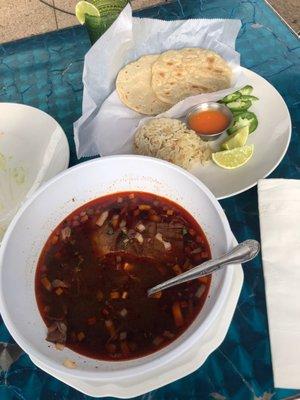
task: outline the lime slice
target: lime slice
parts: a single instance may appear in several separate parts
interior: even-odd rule
[[[85,15],[97,16],[100,17],[100,13],[96,6],[86,1],[81,1],[76,4],[75,11],[76,16],[80,24],[84,24],[85,20]]]
[[[234,169],[242,166],[248,162],[252,156],[254,151],[254,145],[245,145],[247,146],[240,147],[230,150],[223,151],[217,152],[212,154],[212,158],[215,163],[219,166],[226,169]]]
[[[249,128],[250,127],[246,126],[245,127],[238,129],[235,134],[230,136],[227,140],[222,143],[221,148],[224,150],[231,150],[245,145],[247,141],[249,133]]]

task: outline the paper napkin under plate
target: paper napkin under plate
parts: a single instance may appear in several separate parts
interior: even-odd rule
[[[300,180],[276,179],[259,180],[258,187],[259,211],[262,251],[263,269],[265,282],[266,298],[274,380],[275,387],[295,389],[300,389]]]

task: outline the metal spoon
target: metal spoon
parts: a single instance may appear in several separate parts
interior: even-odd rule
[[[183,273],[160,284],[152,288],[147,291],[148,296],[165,289],[199,277],[209,275],[214,272],[229,264],[238,264],[246,262],[256,257],[260,250],[260,244],[255,240],[246,240],[235,247],[230,251],[224,255],[218,258],[207,261]]]

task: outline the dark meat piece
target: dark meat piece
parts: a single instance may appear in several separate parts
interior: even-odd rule
[[[101,227],[97,228],[92,235],[92,240],[93,248],[95,253],[98,257],[103,258],[108,254],[116,251],[117,243],[117,239],[120,234],[120,229],[114,231],[110,224],[111,223],[106,223]]]
[[[67,333],[67,326],[64,322],[58,321],[56,321],[48,327],[48,330],[46,340],[50,342],[57,343],[65,344],[66,343]]]
[[[157,226],[157,232],[162,234],[164,240],[166,241],[170,241],[174,239],[177,240],[183,240],[183,230],[184,226],[182,224],[176,223],[172,224],[162,223],[158,223]]]
[[[173,224],[149,222],[143,221],[143,224],[145,228],[142,232],[143,242],[141,243],[134,237],[139,231],[130,230],[127,237],[120,230],[112,231],[108,223],[95,231],[92,237],[93,247],[95,252],[98,257],[103,258],[108,255],[115,252],[124,252],[131,255],[146,258],[156,259],[165,262],[177,262],[183,257],[183,225],[177,223]],[[163,241],[157,239],[157,234],[161,235]],[[164,242],[167,242],[167,249]],[[124,238],[126,242],[124,246]]]

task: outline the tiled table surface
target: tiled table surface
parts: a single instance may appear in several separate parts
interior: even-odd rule
[[[139,398],[145,400],[190,399],[244,400],[265,399],[280,400],[296,391],[275,389],[273,383],[261,260],[257,259],[245,268],[245,282],[230,329],[222,345],[213,353],[199,370],[187,377]],[[287,155],[272,175],[273,177],[300,178],[300,139],[299,135],[300,121],[299,99],[300,87],[300,45],[296,38],[262,0],[212,0],[208,1],[180,0],[174,4],[140,12],[139,16],[169,19],[204,17],[209,18],[240,18],[243,24],[237,41],[237,49],[241,54],[241,64],[263,76],[272,83],[283,96],[291,113],[293,128],[292,140]],[[37,107],[47,112],[59,121],[67,133],[71,148],[71,166],[77,163],[71,125],[81,114],[82,84],[81,79],[84,56],[89,47],[89,40],[83,27],[76,27],[0,46],[0,101],[19,102]],[[13,344],[11,337],[2,322],[0,326],[0,349],[2,353],[0,357],[0,399],[7,400],[19,399],[30,400],[64,399],[68,400],[87,399],[87,397],[46,374],[33,365],[26,354],[19,354]],[[234,232],[239,242],[249,237],[259,239],[259,225],[256,187],[246,192],[221,202]],[[11,364],[4,354],[10,353],[15,362]]]
[[[77,25],[80,25],[75,15],[75,7],[79,0],[0,0],[0,43],[7,42],[39,34]],[[161,3],[165,3],[173,0],[131,0],[133,9],[138,10]],[[297,1],[295,0],[287,0],[290,1]]]

